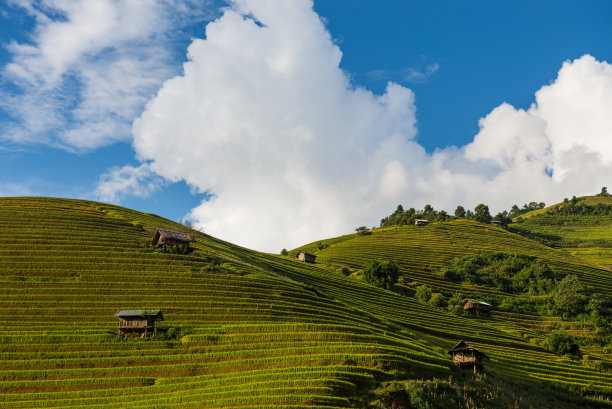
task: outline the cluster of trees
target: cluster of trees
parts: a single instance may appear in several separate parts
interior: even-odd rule
[[[544,209],[546,205],[543,201],[538,203],[534,202],[527,203],[529,204],[524,204],[522,208],[520,208],[516,205],[513,205],[511,209],[507,212],[507,216],[511,218],[511,219],[519,216],[526,213],[536,210]]]
[[[438,211],[434,209],[431,205],[427,204],[423,210],[415,210],[413,207],[405,211],[402,205],[398,205],[395,211],[390,215],[382,219],[380,225],[382,227],[386,227],[396,225],[407,225],[414,224],[415,219],[424,219],[430,222],[444,221],[451,220],[452,216],[448,215],[446,211],[442,210]]]
[[[552,270],[543,262],[532,257],[515,254],[478,252],[478,253],[455,259],[441,269],[440,274],[450,281],[459,282],[468,282],[473,284],[490,286],[505,292],[519,294],[526,293],[536,295],[549,293],[555,286],[557,282],[561,277]]]
[[[496,221],[505,226],[512,222],[512,218],[516,217],[533,210],[543,209],[545,206],[545,202],[531,202],[520,208],[515,204],[509,211],[498,212],[495,216],[491,215],[489,207],[485,204],[478,204],[473,211],[465,208],[460,205],[455,209],[454,218],[465,218],[483,223],[491,223],[491,221]],[[381,220],[380,226],[385,227],[395,225],[406,225],[413,224],[416,219],[425,219],[431,222],[452,220],[453,217],[443,210],[438,211],[428,204],[421,210],[415,210],[413,207],[405,211],[402,205],[398,205],[397,209],[391,214]]]
[[[475,208],[473,212],[469,210],[467,212],[463,206],[458,206],[455,211],[454,215],[458,218],[465,218],[476,221],[484,223],[489,223],[495,219],[491,216],[490,211],[488,206],[484,204],[478,204]]]
[[[455,259],[441,269],[440,274],[445,278],[454,282],[468,282],[473,284],[491,286],[507,293],[528,295],[534,297],[483,297],[488,301],[497,305],[499,309],[519,313],[536,313],[588,320],[601,336],[612,336],[612,297],[597,293],[583,286],[575,274],[563,275],[557,273],[542,261],[532,257],[514,254],[480,252],[475,254]],[[416,298],[436,306],[447,306],[451,311],[460,312],[457,307],[463,296],[455,295],[445,303],[439,298],[432,300],[434,294],[430,289],[418,287]]]
[[[590,215],[597,216],[601,215],[608,216],[612,216],[612,205],[600,203],[595,205],[589,205],[573,196],[571,199],[565,198],[562,205],[559,206],[548,211],[550,214],[573,215]]]

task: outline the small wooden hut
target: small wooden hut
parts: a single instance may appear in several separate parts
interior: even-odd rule
[[[491,304],[482,301],[478,301],[467,299],[464,302],[463,310],[471,314],[474,314],[482,312],[485,313],[489,313],[491,309]]]
[[[417,226],[426,226],[429,222],[428,220],[424,219],[417,219],[414,221],[414,225]]]
[[[315,254],[309,253],[302,251],[300,251],[296,256],[300,261],[308,263],[313,263],[314,265],[317,256]]]
[[[170,230],[161,229],[157,229],[151,241],[151,245],[156,248],[165,248],[175,246],[180,252],[185,253],[189,252],[189,247],[190,243],[195,241],[192,236],[188,234]]]
[[[472,368],[475,374],[483,370],[482,358],[490,359],[487,355],[462,340],[461,339],[457,345],[448,351],[449,354],[453,356],[453,362],[462,369]]]
[[[500,221],[496,220],[492,220],[490,223],[490,224],[498,226],[503,226],[503,223]]]
[[[119,317],[119,336],[123,336],[125,337],[132,336],[145,337],[149,335],[153,335],[157,333],[157,321],[162,321],[164,318],[161,310],[120,310],[114,315]]]

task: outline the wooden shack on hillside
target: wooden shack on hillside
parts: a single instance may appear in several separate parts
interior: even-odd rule
[[[314,265],[317,256],[315,254],[309,253],[302,251],[300,251],[296,256],[300,261],[308,263],[313,263]]]
[[[493,220],[489,223],[496,226],[501,226],[499,227],[503,226],[503,223],[501,221],[495,220]]]
[[[449,354],[453,356],[453,363],[460,367],[462,369],[473,369],[475,374],[483,370],[482,358],[490,359],[487,355],[462,340],[461,339],[457,345],[448,351]]]
[[[156,248],[165,248],[175,246],[178,251],[184,253],[189,252],[190,248],[190,243],[195,241],[193,236],[185,233],[169,230],[161,229],[157,229],[151,241],[151,245]]]
[[[471,314],[474,314],[482,312],[485,313],[489,313],[491,309],[491,304],[482,301],[478,301],[467,299],[464,302],[463,310]]]
[[[414,221],[414,225],[417,226],[426,226],[429,222],[428,220],[422,219],[417,219]]]
[[[164,319],[161,310],[120,310],[114,315],[119,317],[119,336],[129,337],[130,336],[145,337],[149,335],[153,335],[157,333],[157,321],[163,321]]]

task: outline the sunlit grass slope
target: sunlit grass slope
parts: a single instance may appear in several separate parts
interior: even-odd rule
[[[568,274],[576,274],[584,284],[596,287],[601,291],[608,294],[612,293],[612,280],[607,269],[562,251],[556,250],[495,226],[475,222],[465,219],[459,219],[451,222],[435,223],[425,226],[403,226],[374,230],[371,235],[360,236],[356,234],[344,236],[342,241],[321,241],[321,245],[331,244],[318,251],[318,241],[289,252],[293,254],[300,250],[312,251],[318,255],[317,261],[338,266],[345,265],[359,270],[371,258],[387,258],[397,262],[405,282],[415,282],[419,284],[426,284],[438,289],[450,291],[460,291],[468,294],[472,292],[498,294],[497,290],[491,288],[472,286],[465,284],[461,286],[443,279],[436,274],[444,264],[453,259],[481,250],[498,251],[523,254],[540,258],[557,271]]]
[[[555,214],[549,214],[549,211],[556,209],[565,204],[559,203],[521,216],[522,222],[513,221],[509,229],[530,238],[539,239],[557,248],[563,249],[571,254],[598,264],[604,267],[612,269],[612,216],[579,215],[573,216],[566,216]],[[600,204],[612,205],[612,197],[592,196],[578,197],[578,202],[593,206]]]
[[[41,198],[0,198],[0,408],[92,407],[97,408],[288,407],[362,407],[365,393],[387,379],[443,378],[472,379],[454,368],[446,352],[460,337],[470,341],[492,358],[485,368],[489,375],[539,385],[571,387],[597,395],[610,394],[612,383],[609,374],[554,356],[527,342],[519,329],[523,323],[508,323],[507,328],[481,320],[453,316],[418,303],[413,299],[339,275],[321,265],[308,265],[288,258],[251,251],[194,231],[197,241],[190,256],[156,253],[147,245],[156,227],[190,231],[183,226],[157,216],[89,201]],[[115,335],[117,321],[113,314],[119,309],[158,309],[162,309],[171,339],[119,340]],[[549,257],[563,267],[575,266],[586,279],[610,285],[597,269],[577,264],[571,256]],[[475,248],[481,244],[465,239],[457,246]],[[532,242],[524,242],[524,248],[534,247]]]

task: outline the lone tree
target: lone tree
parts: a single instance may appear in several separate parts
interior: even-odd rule
[[[466,217],[466,211],[463,206],[458,205],[454,213],[455,217],[464,218]]]
[[[489,207],[484,204],[480,204],[475,207],[473,220],[484,223],[490,223],[492,219],[491,214],[490,216]]]
[[[371,260],[365,265],[363,273],[364,281],[370,284],[387,289],[391,289],[398,280],[399,278],[399,271],[398,266],[394,261],[386,260],[382,260],[374,259],[376,260]]]
[[[584,290],[576,275],[570,274],[563,278],[557,285],[553,291],[551,298],[552,305],[555,312],[565,315],[573,316],[583,312],[587,299],[582,293]]]
[[[371,234],[370,230],[365,226],[362,226],[357,228],[354,230],[358,233],[357,234],[362,236]]]

